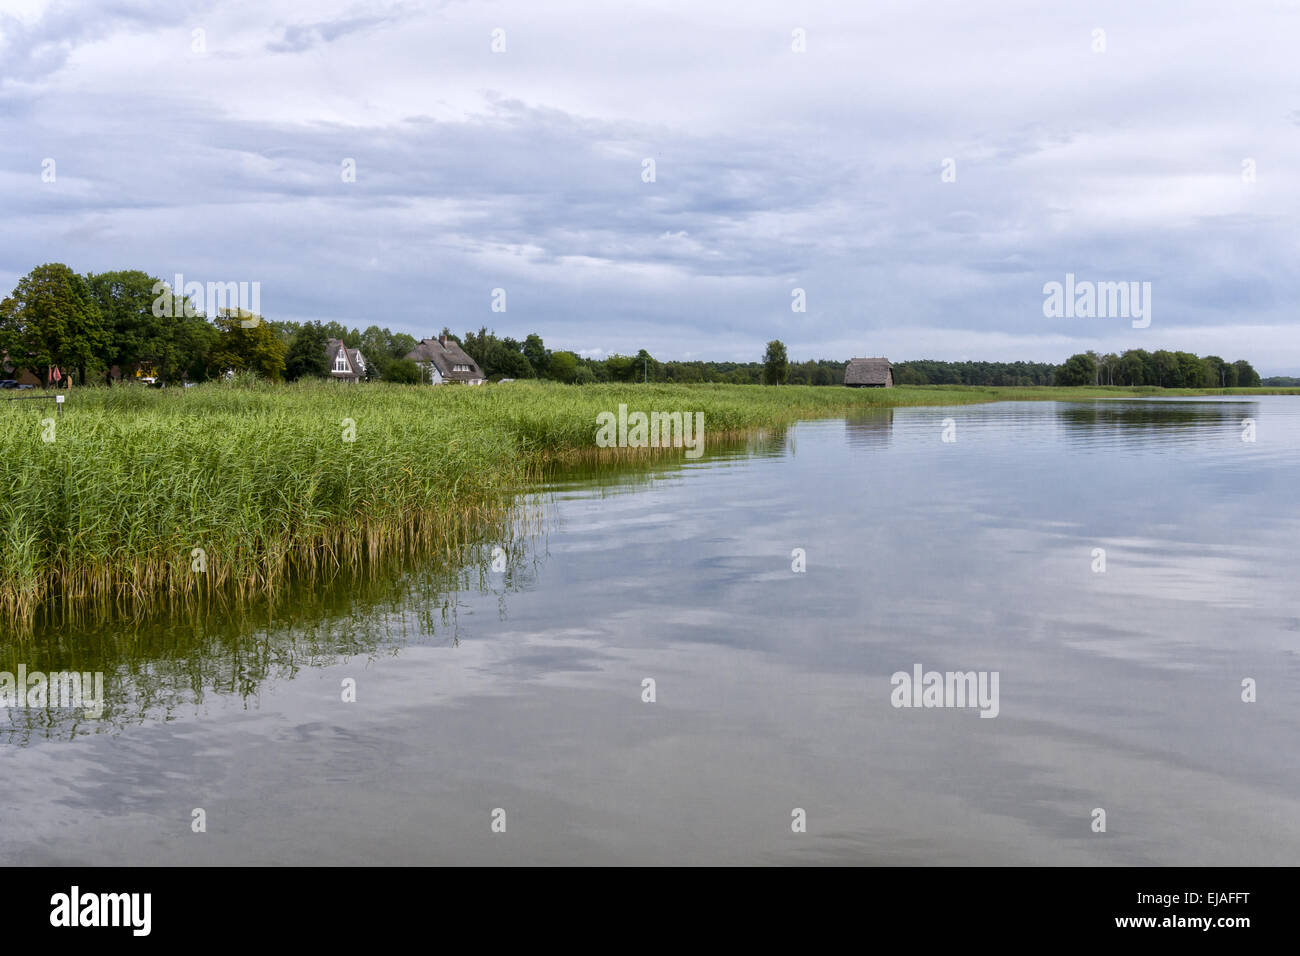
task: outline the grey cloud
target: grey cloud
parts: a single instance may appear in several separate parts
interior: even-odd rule
[[[1124,323],[1046,321],[1042,315],[1042,284],[1065,276],[1154,282],[1154,327],[1210,335],[1255,325],[1282,331],[1244,333],[1239,352],[1263,365],[1290,346],[1289,364],[1300,364],[1293,233],[1300,151],[1274,89],[1253,76],[1192,110],[1192,93],[1203,72],[1177,44],[1151,45],[1142,29],[1176,14],[1169,4],[1129,28],[1110,60],[1080,58],[1036,75],[973,53],[960,4],[923,23],[890,10],[880,33],[842,31],[872,46],[826,54],[828,33],[811,25],[809,60],[773,59],[774,36],[789,36],[782,17],[757,11],[711,53],[698,53],[696,33],[718,26],[701,11],[631,34],[600,4],[561,17],[509,2],[480,18],[474,6],[351,8],[331,19],[312,6],[272,1],[235,23],[213,20],[213,33],[240,65],[229,73],[172,73],[172,83],[140,84],[96,61],[73,70],[68,53],[92,39],[137,37],[189,19],[169,5],[108,5],[84,22],[58,4],[33,24],[4,19],[5,76],[28,78],[0,86],[0,202],[0,294],[36,263],[55,259],[85,271],[122,267],[262,280],[267,314],[385,325],[416,333],[491,325],[516,338],[536,329],[553,347],[749,359],[774,335],[786,339],[795,357],[894,351],[1060,360],[1067,345],[1122,347],[1147,343]],[[999,43],[1020,52],[1073,35],[1074,21],[1038,9],[1029,30],[1008,19]],[[493,58],[487,29],[505,23],[512,52]],[[908,63],[899,30],[929,51],[927,64]],[[1240,182],[1240,156],[1260,157],[1260,183]],[[488,311],[491,288],[509,289],[509,313]],[[807,289],[809,313],[790,312],[790,288]],[[58,160],[58,183],[40,182],[41,158]],[[940,182],[940,161],[956,158],[957,182]],[[357,182],[340,181],[343,158],[357,160]],[[655,158],[657,182],[641,182],[641,160]],[[584,49],[601,65],[592,84]],[[1123,53],[1136,43],[1155,64]]]

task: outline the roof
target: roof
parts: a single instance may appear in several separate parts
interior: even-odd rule
[[[344,344],[341,340],[332,338],[327,341],[326,352],[330,363],[329,368],[330,375],[335,378],[348,379],[360,378],[366,369],[367,365],[365,360],[359,349],[347,348],[346,353],[348,362],[352,370],[351,372],[340,372],[334,370],[334,363],[339,350]]]
[[[870,358],[852,358],[846,367],[844,381],[845,385],[883,385],[887,383],[892,365],[887,358],[879,357]]]
[[[444,380],[465,382],[484,379],[485,375],[477,364],[461,347],[455,340],[448,338],[445,343],[436,338],[425,338],[405,357],[415,362],[435,364]],[[467,366],[470,371],[453,371],[456,365]]]

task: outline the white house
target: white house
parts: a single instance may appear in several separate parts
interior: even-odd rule
[[[367,375],[367,363],[359,349],[348,349],[340,339],[330,339],[327,344],[326,352],[330,362],[330,375],[334,380],[357,382]]]

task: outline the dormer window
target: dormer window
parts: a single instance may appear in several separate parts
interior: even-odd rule
[[[339,372],[349,372],[350,368],[348,364],[345,351],[341,349],[337,355],[335,364],[334,371]]]

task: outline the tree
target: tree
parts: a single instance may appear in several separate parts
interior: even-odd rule
[[[533,376],[534,368],[522,352],[523,344],[511,338],[500,339],[483,327],[476,333],[467,333],[461,347],[483,370],[488,377],[528,378]]]
[[[640,349],[632,361],[632,365],[629,369],[631,381],[654,381],[658,379],[659,363],[644,349]]]
[[[361,333],[358,347],[369,362],[373,364],[385,364],[391,353],[391,334],[388,329],[382,329],[373,324]]]
[[[535,333],[530,333],[522,345],[522,353],[539,375],[547,370],[551,353],[545,348],[542,338]]]
[[[408,354],[415,349],[418,343],[414,337],[406,333],[395,333],[391,335],[389,345],[391,357],[395,360],[405,359]]]
[[[330,371],[330,357],[327,353],[328,339],[325,330],[319,322],[312,322],[303,325],[289,347],[284,360],[286,380],[293,381],[303,378],[323,378],[328,376]]]
[[[1236,370],[1238,387],[1260,387],[1261,381],[1259,374],[1253,368],[1249,362],[1245,360],[1238,360],[1233,363],[1234,370]]]
[[[765,384],[774,385],[784,384],[787,380],[789,371],[789,366],[786,347],[780,340],[771,340],[767,345],[766,351],[763,362],[763,380]]]
[[[495,339],[484,326],[476,333],[467,331],[461,344],[463,349],[479,366],[486,374],[490,374],[487,361],[488,357],[487,352],[489,338]]]
[[[1056,372],[1055,381],[1058,386],[1076,386],[1093,385],[1096,379],[1097,364],[1090,354],[1080,353],[1070,357]]]
[[[1203,379],[1208,387],[1235,387],[1237,382],[1237,376],[1235,367],[1227,363],[1219,356],[1210,355],[1201,359],[1203,370]]]
[[[1174,352],[1180,369],[1182,387],[1191,388],[1205,387],[1212,384],[1217,386],[1217,382],[1212,383],[1208,381],[1205,372],[1205,367],[1195,354],[1182,351]]]
[[[1116,376],[1120,363],[1120,357],[1113,353],[1097,356],[1098,372],[1098,385],[1112,385],[1117,384]]]
[[[0,302],[0,350],[8,351],[11,365],[30,369],[47,386],[50,365],[79,371],[78,381],[85,383],[87,365],[101,362],[111,340],[85,279],[63,263],[49,263],[37,267],[19,281],[11,296]]]
[[[160,298],[154,291],[161,281],[137,269],[87,275],[87,285],[99,311],[108,339],[102,358],[105,365],[105,377],[111,383],[111,367],[116,365],[124,377],[133,366],[149,367],[165,381],[170,378],[179,358],[177,335],[179,324],[172,312],[184,313],[185,300],[181,299],[179,309],[155,310],[154,303]]]
[[[402,358],[390,360],[383,377],[386,381],[399,384],[417,384],[421,382],[422,374],[419,368],[413,360]]]
[[[174,341],[176,351],[175,368],[179,374],[191,381],[202,381],[213,377],[225,371],[212,360],[219,336],[217,329],[202,316],[182,316],[175,319],[176,329]]]
[[[1165,388],[1178,387],[1182,385],[1182,371],[1176,355],[1168,350],[1157,350],[1152,355],[1156,381],[1150,382]]]
[[[578,368],[578,358],[574,353],[566,351],[557,351],[550,354],[548,370],[550,377],[560,382],[572,382],[577,374]]]
[[[328,338],[340,339],[348,348],[360,348],[362,334],[354,329],[350,329],[335,320],[322,324]]]
[[[634,373],[639,377],[641,370],[640,363],[635,363],[631,357],[615,353],[607,358],[603,364],[608,373],[608,381],[631,381]]]
[[[1150,356],[1145,350],[1137,349],[1124,352],[1120,359],[1116,375],[1116,383],[1131,386],[1138,386],[1156,384],[1149,376]]]
[[[503,376],[516,379],[533,377],[534,371],[526,357],[520,352],[503,347],[498,349],[491,360],[495,370]],[[488,370],[484,369],[486,375]]]
[[[257,316],[240,309],[223,309],[213,322],[219,334],[210,359],[221,370],[251,371],[269,380],[280,381],[285,371],[285,346],[270,325]]]

